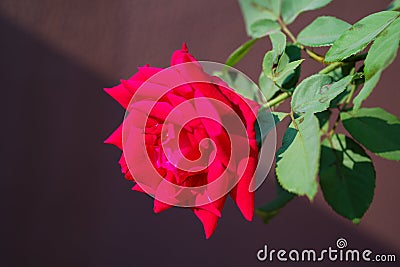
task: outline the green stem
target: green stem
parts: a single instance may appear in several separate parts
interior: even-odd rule
[[[340,62],[335,62],[333,63],[332,63],[323,69],[319,71],[319,74],[326,74],[344,65],[346,63]]]
[[[326,64],[325,62],[325,58],[322,56],[308,49],[301,45],[300,44],[300,48],[304,50],[311,58],[320,63],[325,64]]]
[[[273,107],[277,105],[278,105],[283,102],[292,95],[288,92],[284,92],[273,99],[267,102],[269,103],[265,104],[269,107]]]
[[[294,113],[293,110],[291,110],[290,115],[292,121],[294,126],[297,131],[298,132],[299,132],[299,128],[294,117]]]
[[[346,109],[347,106],[350,102],[352,98],[357,87],[355,84],[352,84],[352,86],[349,94],[346,99],[342,109]]]
[[[277,21],[281,27],[284,33],[286,33],[293,43],[297,43],[297,39],[295,37],[287,27],[285,23],[284,23],[280,17],[278,17]]]
[[[293,43],[298,45],[300,49],[304,50],[310,57],[318,62],[323,63],[324,63],[324,57],[320,55],[319,55],[303,46],[303,45],[297,43],[297,39],[287,27],[287,26],[282,20],[279,16],[278,18],[278,22],[281,27],[283,32],[290,38]]]

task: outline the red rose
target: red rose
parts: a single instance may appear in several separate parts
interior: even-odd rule
[[[120,85],[104,90],[123,106],[128,112],[123,124],[104,142],[115,145],[124,151],[119,162],[126,178],[137,182],[132,190],[150,193],[154,198],[154,212],[158,213],[174,206],[190,207],[203,224],[206,238],[210,237],[214,232],[223,207],[228,194],[233,198],[245,218],[251,222],[254,211],[254,192],[248,191],[257,166],[258,156],[255,127],[258,104],[237,94],[218,78],[205,73],[200,65],[184,45],[182,49],[174,52],[171,59],[171,68],[167,69],[155,68],[147,66],[141,67],[137,73],[127,80],[122,80]],[[159,175],[160,179],[149,179],[153,175]],[[241,132],[237,120],[244,130]]]

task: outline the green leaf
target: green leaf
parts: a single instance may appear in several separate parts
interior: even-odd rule
[[[274,12],[272,4],[270,8],[267,8],[265,4],[267,3],[266,1],[258,0],[238,0],[241,8],[245,23],[246,27],[246,31],[249,36],[252,36],[251,26],[257,21],[265,19],[276,20],[279,14],[275,14],[277,10],[275,10]]]
[[[288,191],[300,195],[305,195],[311,200],[313,199],[317,191],[317,187],[316,176],[318,171],[319,155],[320,141],[318,120],[312,113],[308,113],[296,119],[290,125],[283,138],[282,147],[278,150],[277,155],[276,171],[278,180],[282,187]]]
[[[284,89],[289,89],[293,88],[296,84],[300,76],[300,69],[299,64],[303,61],[300,59],[301,55],[300,50],[296,45],[288,44],[285,49],[285,53],[282,54],[279,59],[277,52],[273,50],[266,53],[263,59],[262,68],[263,70],[259,78],[259,85],[261,90],[263,94],[267,100],[271,99],[280,89],[281,86]],[[272,41],[273,45],[280,52],[283,39],[280,39],[280,41],[276,40],[278,37],[271,37],[271,41],[275,38],[275,41]],[[274,69],[275,63],[279,63],[275,71]],[[285,73],[279,73],[283,71]]]
[[[270,100],[280,89],[273,81],[264,74],[264,72],[261,72],[259,79],[259,85],[260,89],[264,96],[266,100]]]
[[[392,1],[387,10],[400,10],[400,0],[395,0],[393,1]]]
[[[219,72],[215,72],[212,74],[220,78],[228,84],[230,88],[244,97],[252,100],[260,104],[264,102],[262,98],[260,97],[259,90],[256,84],[254,83],[243,75],[239,75],[236,71],[228,69]]]
[[[300,43],[306,46],[316,47],[332,45],[335,40],[339,38],[340,35],[351,27],[351,24],[331,16],[321,16],[316,19],[299,33],[297,40]]]
[[[319,128],[321,129],[320,134],[322,135],[326,133],[329,129],[329,123],[330,117],[332,112],[329,109],[324,111],[316,113],[315,116],[317,117],[319,124]]]
[[[341,105],[345,103],[351,90],[351,88],[349,85],[346,90],[343,91],[339,94],[333,99],[330,102],[329,107],[332,108],[336,108]]]
[[[285,80],[282,84],[281,87],[285,89],[293,91],[293,90],[297,83],[300,77],[301,69],[301,65],[294,70],[294,71],[293,75],[291,75],[287,78]],[[285,53],[289,58],[289,62],[291,62],[296,61],[301,59],[301,51],[299,47],[295,45],[291,44],[288,44],[285,49]]]
[[[268,51],[265,55],[263,59],[262,65],[262,69],[265,76],[271,79],[273,78],[273,69],[275,62],[275,58],[274,51]]]
[[[302,61],[300,58],[301,56],[300,50],[298,47],[291,44],[287,44],[285,51],[281,56],[278,61],[278,57],[274,57],[278,54],[273,51],[269,51],[265,54],[262,65],[263,71],[260,75],[259,80],[259,85],[261,90],[263,94],[267,100],[271,99],[280,89],[280,87],[288,90],[293,88],[296,84],[300,76],[300,66],[299,66]],[[274,70],[274,65],[278,62],[276,70]],[[275,42],[275,47],[281,46],[276,43]]]
[[[246,42],[238,48],[230,55],[225,63],[225,64],[229,66],[233,66],[237,64],[242,58],[246,56],[253,46],[259,39],[252,39]]]
[[[256,130],[257,143],[260,145],[264,139],[269,133],[272,129],[276,127],[280,122],[286,118],[290,114],[283,112],[271,112],[267,110],[263,109],[260,109],[257,115],[256,126],[255,128]]]
[[[350,29],[346,31],[334,42],[332,46],[326,54],[325,61],[329,62],[340,61],[364,49],[370,42],[374,40],[377,35],[381,32],[389,25],[398,17],[400,13],[395,11],[383,11],[376,13],[372,14],[362,19],[353,25]]]
[[[273,68],[276,62],[277,62],[278,56],[275,51],[268,51],[265,55],[262,64],[262,71],[258,80],[258,84],[260,85],[260,89],[264,96],[266,100],[268,100],[272,98],[280,89],[274,82],[273,80],[272,80],[274,76],[273,71],[274,73]],[[277,43],[274,45],[278,45]]]
[[[260,216],[263,219],[264,223],[268,223],[273,217],[275,217],[282,207],[283,208],[288,203],[296,196],[282,188],[278,181],[277,183],[276,181],[276,196],[273,200],[268,203],[257,209],[256,210],[256,214]]]
[[[274,116],[275,125],[277,125],[283,120],[290,115],[288,114],[290,113],[282,112],[272,112],[273,118]]]
[[[364,71],[366,80],[370,79],[378,72],[383,70],[392,63],[396,56],[399,45],[400,39],[400,19],[396,19],[393,23],[388,26],[385,30],[381,32],[371,46],[369,50],[368,54],[364,63],[365,64]]]
[[[289,24],[293,22],[297,17],[297,16],[303,12],[317,9],[321,8],[325,6],[331,2],[331,0],[282,0],[282,6],[281,11],[283,20],[285,24]]]
[[[271,11],[275,18],[276,19],[280,16],[281,12],[281,5],[282,0],[258,0],[256,1],[260,3],[261,7],[262,6],[266,9]]]
[[[254,38],[260,38],[276,32],[280,30],[280,25],[276,22],[272,20],[266,19],[261,20],[257,21],[250,26],[250,35]]]
[[[359,142],[374,154],[390,160],[400,160],[400,119],[381,108],[362,108],[355,112],[341,112],[341,118],[344,126],[349,133]]]
[[[293,61],[286,64],[284,68],[283,66],[275,75],[275,82],[279,85],[281,86],[294,75],[295,71],[300,65],[304,60],[305,59],[301,59],[299,60]],[[279,66],[278,64],[278,68],[279,70]]]
[[[276,68],[275,73],[278,73],[282,71],[286,66],[289,62],[290,59],[289,59],[288,55],[284,54],[283,53],[279,59],[278,64]]]
[[[353,90],[352,86],[356,86],[357,88],[357,83],[360,78],[358,77],[364,74],[358,73],[354,73],[355,69],[354,67],[356,63],[352,62],[346,64],[340,68],[337,69],[327,74],[329,75],[336,81],[337,81],[349,75],[353,75],[353,80],[352,85],[347,86],[346,90],[345,90],[335,97],[330,103],[330,108],[335,108],[341,105],[346,101],[348,96],[351,91],[352,90]],[[354,88],[355,91],[357,89],[355,88]]]
[[[379,81],[381,74],[381,72],[376,72],[375,75],[365,82],[362,88],[358,94],[353,100],[354,107],[353,108],[354,111],[358,110],[361,106],[362,102],[370,95],[372,91],[375,87]]]
[[[342,92],[343,92],[350,83],[352,79],[351,75],[344,78],[336,82],[332,83],[332,79],[329,75],[323,74],[317,74],[307,78],[301,82],[295,90],[292,99],[291,105],[293,111],[299,114],[310,112],[316,113],[324,110],[328,108],[331,100],[333,99]]]
[[[371,160],[362,148],[350,138],[340,134],[332,136],[331,143],[326,139],[322,142],[321,151],[320,171],[319,175],[321,188],[325,199],[330,206],[339,214],[355,222],[359,222],[361,218],[368,209],[373,199],[375,184],[375,171]]]
[[[272,40],[271,41],[273,50],[275,51],[276,57],[280,55],[285,51],[286,43],[286,35],[280,31],[273,33],[268,37]]]

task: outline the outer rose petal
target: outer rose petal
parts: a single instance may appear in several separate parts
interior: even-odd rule
[[[143,193],[145,193],[145,191],[137,184],[135,184],[132,188],[132,190]]]
[[[115,145],[116,146],[120,149],[122,150],[122,123],[104,142],[104,143],[109,144]]]
[[[172,207],[171,205],[167,204],[157,200],[158,199],[154,199],[154,203],[152,204],[154,204],[153,209],[154,213],[159,213],[168,209]]]
[[[138,72],[128,79],[128,82],[133,81],[139,81],[144,82],[148,80],[151,77],[160,71],[164,70],[161,68],[150,67],[149,65],[146,65],[142,67],[138,67]]]
[[[238,183],[233,189],[230,193],[231,196],[242,213],[246,220],[251,221],[253,217],[254,213],[254,192],[249,192],[250,184],[254,174],[256,168],[257,162],[255,158],[249,158],[246,168],[241,178]],[[238,169],[243,168],[243,166],[239,166]],[[243,160],[246,161],[247,159]]]
[[[213,205],[215,206],[217,210],[222,211],[222,209],[226,200],[226,196],[225,196],[220,199],[204,206],[193,208],[193,210],[195,214],[200,220],[202,222],[205,233],[207,240],[214,233],[218,223],[219,216],[215,214],[215,211],[210,211],[209,207],[204,207],[206,206]]]
[[[111,88],[104,88],[105,91],[126,109],[130,102],[133,95],[140,86],[151,77],[158,72],[162,70],[161,68],[155,68],[147,66],[137,68],[139,71],[126,81],[125,80],[121,80],[119,85]]]
[[[134,180],[134,179],[129,171],[123,152],[119,161],[119,163],[121,167],[121,172],[126,176],[124,177],[128,180]]]
[[[104,88],[104,90],[122,106],[126,109],[128,106],[131,99],[133,95],[123,84],[120,84],[116,86],[111,88]]]
[[[223,206],[219,207],[218,208],[215,202],[213,202],[208,204],[200,206],[197,208],[202,209],[208,211],[212,213],[218,217],[220,218],[222,215],[221,213]]]
[[[250,145],[250,155],[248,163],[242,176],[238,183],[233,189],[230,194],[246,219],[250,221],[252,220],[254,213],[254,192],[249,192],[249,187],[252,179],[255,173],[258,159],[258,148],[255,140],[256,136],[254,125],[256,120],[255,114],[257,114],[259,106],[256,102],[241,97],[231,90],[223,86],[220,86],[222,93],[227,96],[240,111],[239,111],[243,116],[245,123]]]
[[[248,136],[251,140],[256,138],[256,134],[254,126],[256,119],[258,118],[254,115],[258,113],[259,105],[254,101],[241,97],[231,89],[229,89],[223,86],[218,87],[220,88],[223,94],[227,96],[236,107],[238,107],[244,118],[247,132]]]
[[[185,42],[184,44],[183,42],[182,49],[180,50],[178,50],[174,52],[171,58],[171,66],[183,63],[191,62],[195,62],[197,61],[189,52],[188,54],[188,49]]]
[[[218,222],[218,216],[217,216],[213,213],[203,209],[197,209],[197,208],[193,210],[195,214],[200,220],[202,222],[205,233],[207,239],[214,233]]]

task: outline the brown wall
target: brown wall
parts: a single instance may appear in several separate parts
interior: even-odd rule
[[[152,214],[152,202],[149,197],[130,191],[131,184],[123,179],[117,164],[119,153],[115,148],[103,145],[102,140],[117,126],[124,112],[101,88],[116,84],[120,78],[127,78],[136,71],[136,66],[146,64],[163,67],[168,66],[171,53],[180,47],[183,41],[187,42],[191,51],[198,59],[223,62],[231,51],[247,39],[238,5],[234,0],[107,1],[49,0],[26,1],[2,0],[0,4],[0,65],[2,130],[0,134],[1,158],[1,178],[0,265],[5,266],[115,266],[157,266],[250,266],[257,265],[255,254],[265,243],[276,248],[320,248],[334,245],[337,238],[345,237],[353,248],[369,248],[382,253],[400,253],[399,176],[400,164],[376,158],[377,183],[375,200],[361,224],[356,226],[337,216],[321,200],[321,196],[312,204],[302,198],[296,200],[268,225],[264,225],[258,217],[251,223],[245,222],[233,204],[229,202],[214,236],[209,240],[204,240],[200,222],[188,210],[174,209],[158,215]],[[366,15],[386,7],[390,1],[352,1],[336,0],[325,9],[305,14],[291,27],[296,33],[320,14],[333,15],[353,23]],[[381,106],[400,117],[399,59],[385,72],[378,87],[366,103],[370,107]],[[260,58],[270,46],[268,42],[259,42],[254,50],[238,67],[255,79],[260,71]],[[257,194],[257,202],[272,198],[271,184],[266,183]],[[304,74],[315,72],[320,66],[307,60]]]

